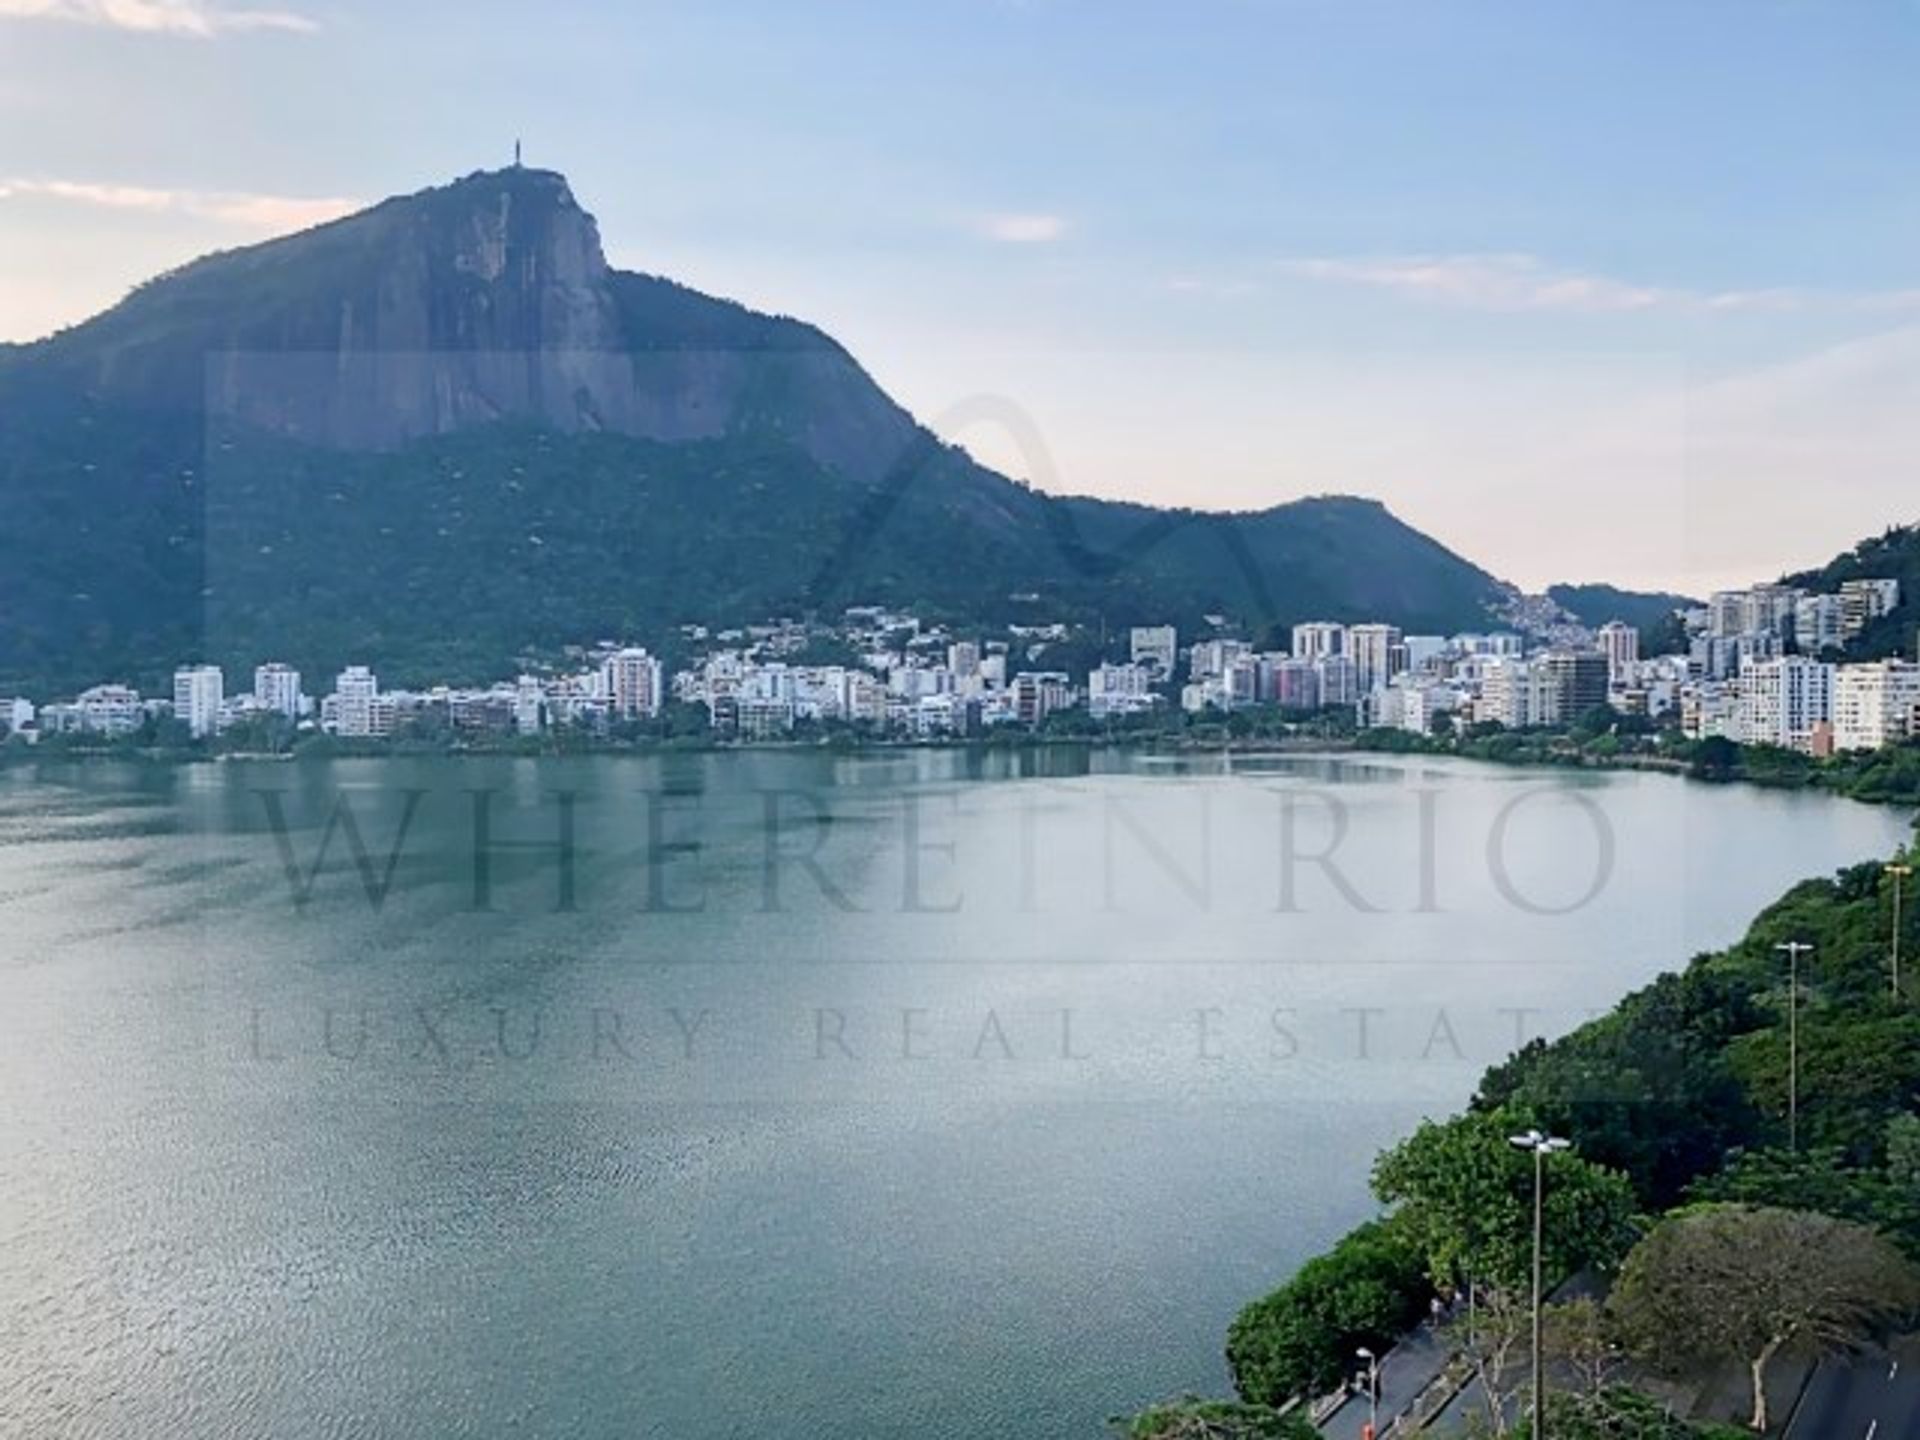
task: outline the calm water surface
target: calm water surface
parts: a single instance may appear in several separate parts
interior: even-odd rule
[[[1159,1397],[1225,1388],[1220,1342],[1232,1313],[1366,1213],[1369,1159],[1422,1115],[1455,1110],[1519,1035],[1560,1033],[1660,970],[1730,939],[1789,882],[1890,850],[1906,817],[1825,797],[1694,786],[1661,775],[1573,776],[1389,759],[1168,762],[1044,750],[1018,756],[745,754],[686,757],[17,768],[0,772],[0,1434],[44,1436],[1100,1436],[1107,1416]]]

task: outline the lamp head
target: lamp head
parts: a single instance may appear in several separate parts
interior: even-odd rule
[[[1509,1144],[1519,1150],[1544,1155],[1562,1152],[1571,1148],[1571,1142],[1567,1139],[1547,1135],[1536,1128],[1523,1133],[1509,1137]]]

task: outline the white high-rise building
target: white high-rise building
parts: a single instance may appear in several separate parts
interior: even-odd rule
[[[841,717],[850,721],[876,724],[885,721],[887,710],[887,691],[878,679],[865,670],[850,669],[841,671],[837,681],[838,691],[837,704]]]
[[[1835,671],[1833,701],[1834,746],[1836,750],[1871,750],[1912,737],[1916,714],[1920,709],[1920,665],[1897,660],[1842,666]]]
[[[1347,630],[1345,652],[1353,661],[1357,688],[1363,696],[1375,690],[1384,688],[1393,677],[1397,649],[1403,663],[1402,634],[1397,626],[1373,623],[1350,626]]]
[[[1148,668],[1159,681],[1171,678],[1175,667],[1178,645],[1176,629],[1169,625],[1157,626],[1133,627],[1130,632],[1130,659],[1134,665]]]
[[[1739,675],[1740,739],[1745,744],[1765,744],[1805,751],[1812,750],[1814,727],[1832,723],[1833,715],[1835,666],[1801,656],[1785,656],[1744,667]]]
[[[1398,721],[1401,728],[1417,734],[1432,734],[1439,715],[1452,713],[1460,708],[1463,697],[1453,687],[1408,675],[1403,677],[1391,688],[1401,694]]]
[[[1251,645],[1246,641],[1234,639],[1218,639],[1195,643],[1190,658],[1191,679],[1198,681],[1226,676],[1238,660],[1252,654]]]
[[[1067,675],[1056,672],[1022,672],[1014,676],[1010,686],[1014,717],[1022,724],[1031,726],[1039,724],[1049,714],[1066,707],[1071,701],[1071,688]]]
[[[1617,684],[1627,677],[1639,658],[1639,633],[1635,627],[1616,620],[1602,625],[1596,633],[1596,642],[1599,650],[1607,656],[1610,682]]]
[[[1744,590],[1717,592],[1711,597],[1709,607],[1709,634],[1726,637],[1766,632],[1789,634],[1794,628],[1798,603],[1806,593],[1796,588],[1777,585],[1760,585]]]
[[[1223,703],[1222,708],[1232,709],[1256,704],[1260,697],[1260,682],[1261,662],[1253,653],[1243,653],[1235,657],[1224,674],[1218,677]]]
[[[1741,702],[1737,687],[1714,682],[1691,685],[1682,691],[1680,705],[1682,733],[1689,739],[1722,738],[1739,741],[1742,734]]]
[[[296,720],[302,712],[303,702],[300,671],[281,663],[267,663],[257,667],[254,673],[254,697],[260,707]]]
[[[174,715],[187,726],[195,739],[211,736],[218,728],[221,709],[224,699],[224,681],[222,672],[217,666],[201,665],[179,667],[174,674]]]
[[[1346,627],[1335,622],[1306,622],[1292,626],[1291,637],[1291,652],[1294,658],[1307,661],[1314,661],[1327,656],[1345,653]]]
[[[1843,630],[1847,640],[1856,637],[1870,623],[1898,607],[1900,600],[1900,585],[1898,579],[1866,579],[1843,582],[1839,594],[1843,620]]]
[[[605,692],[610,701],[616,718],[626,720],[657,715],[662,703],[662,673],[660,661],[643,648],[627,647],[606,658],[602,670]]]
[[[1519,635],[1509,632],[1495,632],[1490,634],[1468,633],[1457,634],[1449,638],[1449,647],[1463,656],[1488,657],[1520,657],[1524,652],[1524,643]]]
[[[924,665],[897,665],[888,672],[888,687],[891,692],[911,702],[930,696],[951,693],[953,676],[948,669]]]
[[[1419,672],[1441,663],[1448,654],[1449,644],[1445,637],[1433,635],[1408,635],[1402,643],[1401,652],[1404,659],[1404,668],[1409,671]]]
[[[1480,696],[1473,710],[1477,719],[1494,721],[1511,730],[1563,723],[1565,662],[1534,663],[1520,658],[1503,656],[1488,659],[1482,667]]]
[[[1524,728],[1532,723],[1533,708],[1529,695],[1530,668],[1523,660],[1513,659],[1488,660],[1481,669],[1481,691],[1474,710],[1477,719],[1495,722],[1509,729]]]
[[[72,707],[75,723],[79,729],[111,735],[128,734],[140,728],[144,714],[139,691],[127,686],[118,684],[105,684],[89,688],[78,695]]]
[[[1150,708],[1154,699],[1151,687],[1151,674],[1147,666],[1140,664],[1109,664],[1102,665],[1090,672],[1088,679],[1088,702],[1090,711],[1096,718],[1134,713]]]
[[[978,678],[982,653],[977,642],[961,641],[949,645],[947,652],[947,667],[957,681],[972,681]]]
[[[1321,704],[1320,668],[1313,662],[1302,658],[1280,657],[1272,661],[1269,672],[1269,698],[1282,709],[1305,711],[1318,709]]]
[[[376,729],[376,711],[379,691],[377,678],[368,666],[356,665],[343,670],[336,678],[332,707],[335,733],[344,737],[367,737],[381,732]]]
[[[1361,698],[1354,662],[1351,657],[1343,654],[1323,655],[1312,663],[1317,677],[1320,706],[1328,708],[1354,704]]]
[[[1809,595],[1797,602],[1795,614],[1795,641],[1797,649],[1803,654],[1817,656],[1828,650],[1841,648],[1845,641],[1844,617],[1841,599],[1836,595]]]
[[[538,734],[543,726],[545,694],[543,685],[537,676],[522,674],[515,683],[513,712],[516,731],[523,735]]]

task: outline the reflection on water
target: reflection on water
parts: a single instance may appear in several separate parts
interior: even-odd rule
[[[0,1430],[89,1436],[953,1434],[1092,1436],[1110,1413],[1187,1389],[1220,1389],[1222,1331],[1235,1309],[1364,1213],[1370,1155],[1422,1114],[1453,1109],[1518,1038],[1567,1029],[1657,970],[1726,940],[1790,881],[1890,849],[1904,817],[1823,797],[1691,786],[1666,776],[1538,773],[1427,759],[1277,754],[1148,756],[1074,748],[204,765],[66,765],[0,770]]]

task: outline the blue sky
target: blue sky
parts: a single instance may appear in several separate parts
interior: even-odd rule
[[[93,313],[153,270],[506,159],[521,136],[530,162],[566,171],[617,262],[816,321],[845,342],[895,395],[930,422],[981,393],[1008,398],[1031,415],[1047,453],[1030,455],[992,431],[954,432],[970,449],[1055,489],[1246,509],[1316,492],[1366,493],[1500,573],[1531,585],[1568,577],[1706,589],[1816,560],[1889,522],[1920,519],[1920,171],[1920,3],[1355,0],[914,0],[910,3],[383,4],[288,0],[0,0],[0,336],[25,339]]]

